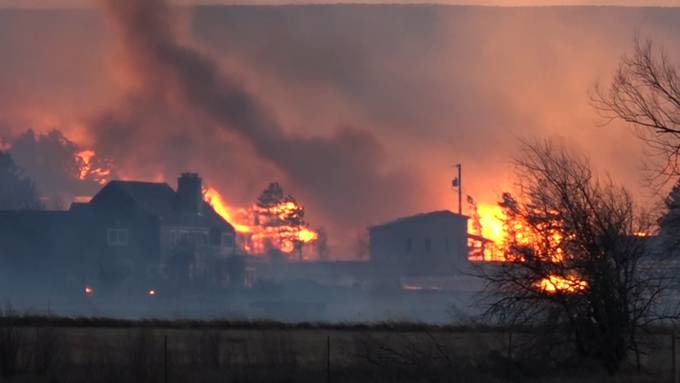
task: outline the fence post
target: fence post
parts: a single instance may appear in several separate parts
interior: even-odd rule
[[[508,336],[507,351],[506,372],[506,377],[507,381],[511,381],[512,373],[512,339],[513,335],[512,330],[509,330]]]
[[[671,381],[672,383],[676,383],[678,382],[677,365],[677,361],[676,352],[677,348],[676,343],[676,331],[674,328],[671,334],[671,374],[672,372]]]
[[[168,356],[167,339],[167,335],[168,334],[164,335],[164,383],[168,383]]]
[[[508,360],[512,360],[512,339],[513,335],[512,331],[510,331],[508,337],[508,341],[507,358]]]
[[[326,361],[326,368],[327,374],[326,379],[327,383],[330,383],[331,377],[331,350],[330,335],[328,335],[326,345],[327,345],[326,356],[327,356]]]

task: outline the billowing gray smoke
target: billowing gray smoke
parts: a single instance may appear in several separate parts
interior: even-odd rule
[[[337,129],[329,135],[305,135],[288,132],[275,118],[266,101],[249,92],[237,77],[224,74],[215,58],[180,41],[181,36],[176,30],[177,21],[165,0],[110,0],[105,2],[107,11],[117,30],[123,47],[125,59],[136,85],[132,101],[120,110],[101,115],[94,123],[97,145],[113,158],[125,157],[120,151],[128,146],[125,141],[138,140],[151,131],[155,142],[161,137],[174,136],[176,141],[167,144],[168,158],[180,159],[193,151],[192,141],[205,142],[201,137],[217,137],[225,133],[237,142],[221,148],[202,148],[199,150],[212,150],[217,161],[226,163],[239,160],[238,156],[222,154],[240,145],[248,147],[261,159],[274,164],[292,188],[307,196],[314,196],[314,205],[323,207],[326,218],[346,227],[357,224],[357,219],[370,216],[391,206],[403,206],[414,193],[399,185],[405,174],[384,174],[380,169],[382,150],[380,143],[369,131],[346,126]],[[179,110],[190,126],[182,130],[169,128],[175,121],[154,126],[163,116]],[[242,182],[231,174],[224,173],[234,183]]]
[[[619,126],[597,127],[602,121],[588,104],[588,89],[614,72],[621,55],[630,49],[635,30],[664,47],[674,62],[679,62],[680,11],[676,9],[588,7],[527,8],[366,5],[269,7],[209,6],[168,9],[167,4],[157,1],[106,2],[105,11],[0,11],[0,49],[3,59],[0,74],[0,133],[10,145],[26,128],[42,134],[56,128],[84,148],[92,147],[103,158],[112,158],[123,178],[172,181],[182,170],[200,171],[208,185],[219,190],[229,204],[242,207],[250,203],[270,181],[278,181],[305,206],[310,224],[328,228],[330,243],[343,241],[337,226],[357,228],[405,214],[456,207],[450,185],[454,163],[464,162],[464,190],[484,205],[496,202],[501,192],[512,188],[507,163],[518,139],[560,135],[588,153],[598,169],[610,171],[614,179],[645,195],[639,172],[643,145]],[[40,184],[40,177],[27,173]]]

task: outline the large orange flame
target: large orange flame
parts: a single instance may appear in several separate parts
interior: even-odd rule
[[[546,292],[551,294],[560,293],[576,293],[585,291],[588,285],[586,281],[576,277],[563,277],[556,275],[551,275],[542,279],[537,283],[537,287]]]
[[[96,155],[95,151],[91,149],[85,149],[75,154],[76,160],[80,166],[78,175],[80,180],[92,179],[93,180],[101,185],[105,184],[109,181],[109,177],[112,173],[112,170],[104,167],[97,167],[93,166],[93,159]]]
[[[299,211],[300,207],[295,201],[285,201],[271,207],[262,207],[255,205],[248,208],[238,208],[230,207],[215,188],[209,187],[204,190],[205,199],[215,210],[221,216],[232,225],[239,234],[242,247],[248,253],[252,255],[261,255],[273,248],[287,254],[291,254],[302,245],[312,243],[318,239],[318,233],[304,225],[283,224],[271,225],[262,217],[273,217],[278,218],[278,222],[285,222],[287,218]]]
[[[240,233],[247,233],[251,232],[251,228],[246,224],[236,221],[237,213],[236,209],[230,208],[225,202],[217,190],[209,187],[204,190],[204,198],[213,208],[217,214],[218,214],[233,226],[236,231]]]
[[[508,247],[512,243],[525,246],[532,246],[539,243],[548,244],[550,257],[545,262],[560,262],[563,258],[563,251],[560,246],[562,235],[558,230],[547,229],[549,239],[541,238],[541,233],[533,230],[527,225],[519,220],[510,220],[505,214],[502,208],[497,205],[479,204],[474,206],[475,210],[471,215],[468,230],[470,252],[469,260],[475,262],[507,262]],[[549,275],[536,283],[536,287],[549,294],[560,293],[579,293],[587,289],[588,285],[586,281],[576,276],[563,277],[558,275]],[[646,235],[644,232],[636,235]]]

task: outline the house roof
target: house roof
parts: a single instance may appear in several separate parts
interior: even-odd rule
[[[208,203],[203,202],[200,215],[186,213],[179,210],[177,202],[177,193],[166,183],[160,183],[133,181],[111,181],[90,201],[96,203],[100,195],[110,192],[112,190],[118,190],[124,193],[132,199],[138,207],[149,213],[159,217],[164,224],[189,225],[199,225],[206,224],[219,227],[223,229],[233,229],[232,225],[216,213],[212,207]]]
[[[418,214],[410,216],[402,217],[382,224],[371,226],[370,225],[369,230],[381,229],[407,223],[411,223],[420,222],[436,218],[441,218],[443,217],[448,218],[468,220],[468,217],[464,215],[454,213],[448,210],[439,210],[441,211],[436,211]]]
[[[170,213],[174,210],[174,206],[176,194],[174,190],[166,183],[159,183],[132,181],[111,181],[103,190],[109,187],[118,188],[132,198],[139,207],[152,214],[162,216]]]

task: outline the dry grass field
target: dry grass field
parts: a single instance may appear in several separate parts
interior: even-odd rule
[[[0,371],[3,381],[16,382],[335,382],[641,382],[671,381],[670,335],[662,331],[647,338],[650,353],[642,357],[639,371],[635,363],[630,363],[619,376],[611,378],[589,363],[581,361],[570,366],[557,368],[548,361],[529,357],[523,347],[523,333],[500,329],[452,327],[402,323],[383,323],[369,325],[259,322],[195,321],[121,321],[105,319],[83,319],[24,317],[2,317],[0,321]]]

